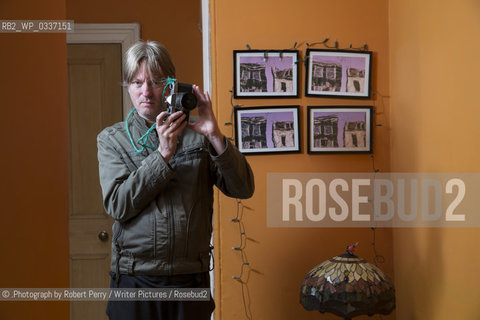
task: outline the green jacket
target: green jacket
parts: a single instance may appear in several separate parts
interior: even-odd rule
[[[250,198],[254,191],[254,178],[251,168],[244,157],[230,142],[226,141],[226,150],[218,156],[205,137],[187,128],[180,134],[176,154],[166,163],[158,151],[154,151],[148,148],[139,153],[134,150],[127,133],[124,121],[103,130],[97,138],[100,182],[102,189],[105,210],[115,221],[113,226],[111,270],[119,274],[144,275],[164,275],[194,273],[208,271],[212,225],[213,201],[213,185],[217,186],[225,195],[237,198]],[[133,141],[137,141],[149,128],[135,110],[127,123]],[[158,146],[158,138],[154,129],[148,137],[148,146]]]

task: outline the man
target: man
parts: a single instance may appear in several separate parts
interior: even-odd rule
[[[106,212],[114,219],[112,243],[111,286],[120,288],[145,287],[163,288],[168,287],[209,287],[210,242],[212,229],[213,191],[214,183],[227,197],[248,198],[254,193],[254,183],[252,171],[244,157],[221,133],[214,115],[209,95],[200,91],[197,85],[192,88],[197,98],[198,118],[192,124],[186,121],[187,116],[181,111],[168,115],[165,110],[164,99],[169,92],[168,85],[175,77],[175,69],[168,53],[161,44],[151,41],[135,43],[127,52],[124,73],[124,80],[134,107],[127,119],[103,130],[97,137],[100,180]],[[207,302],[180,301],[176,302],[148,301],[109,301],[107,313],[111,319],[209,319],[214,307],[213,301]]]

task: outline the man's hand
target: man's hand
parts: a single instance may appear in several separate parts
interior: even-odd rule
[[[193,85],[193,91],[197,98],[198,104],[198,117],[194,123],[190,123],[189,126],[191,129],[205,136],[209,141],[214,148],[217,154],[221,154],[225,150],[224,137],[220,130],[212,109],[211,99],[210,98],[208,92],[202,93],[198,86]]]
[[[187,126],[186,115],[181,111],[176,112],[171,115],[165,120],[168,115],[167,111],[163,111],[157,116],[156,121],[156,128],[158,135],[159,139],[159,143],[158,150],[166,162],[168,162],[175,152],[177,147],[178,136],[184,129]]]

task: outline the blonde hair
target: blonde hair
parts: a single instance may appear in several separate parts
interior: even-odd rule
[[[124,85],[128,85],[134,78],[143,62],[144,62],[147,69],[156,79],[167,78],[165,77],[175,78],[175,67],[167,50],[163,45],[155,41],[145,41],[139,40],[127,50],[125,57],[124,72]]]

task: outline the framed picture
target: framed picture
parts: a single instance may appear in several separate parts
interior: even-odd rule
[[[236,50],[234,53],[234,98],[294,98],[299,97],[299,83],[298,62],[299,52],[295,50],[272,51],[252,50]]]
[[[296,153],[300,152],[299,106],[275,106],[273,107],[253,107],[235,108],[235,139],[236,145],[240,151],[245,154],[285,153]]]
[[[371,66],[371,62],[372,52],[366,51],[326,50],[307,49],[306,56],[307,62],[307,68],[305,86],[305,92],[306,96],[315,96],[351,98],[370,98]]]
[[[373,107],[369,106],[356,107],[356,106],[349,107],[345,106],[340,107],[336,106],[322,107],[317,107],[309,106],[307,109],[308,153],[368,153],[372,152],[372,113]]]

